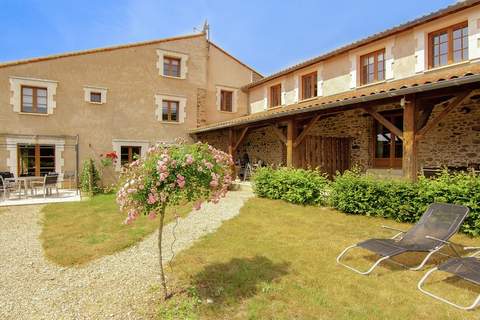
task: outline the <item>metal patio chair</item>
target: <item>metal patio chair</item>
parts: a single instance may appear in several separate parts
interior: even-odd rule
[[[12,191],[18,191],[19,193],[20,186],[18,182],[12,181],[10,180],[13,178],[13,174],[9,173],[5,173],[3,172],[1,173],[0,174],[0,190],[3,194],[3,200],[6,201]]]
[[[58,185],[58,181],[59,175],[56,173],[50,173],[45,175],[43,181],[40,181],[42,182],[36,181],[32,182],[32,188],[34,188],[36,194],[36,188],[40,187],[41,188],[43,189],[43,197],[45,198],[47,194],[52,194],[52,189],[55,188],[57,197],[59,196]]]
[[[396,261],[392,260],[391,261],[413,270],[420,270],[427,262],[430,257],[442,249],[447,241],[458,231],[469,211],[467,207],[459,205],[434,203],[429,206],[419,221],[407,232],[393,228],[382,226],[382,227],[400,232],[390,239],[370,239],[348,247],[340,253],[337,259],[337,263],[357,273],[364,275],[368,275],[383,261],[407,252],[427,252],[426,256],[418,266],[412,267],[408,267]],[[368,270],[364,271],[359,270],[342,262],[341,259],[347,252],[356,247],[363,248],[380,256]]]
[[[463,250],[477,250],[476,252],[467,257],[461,257],[451,242],[435,238],[436,237],[427,236],[427,238],[439,241],[450,247],[455,254],[456,257],[451,258],[434,268],[430,270],[422,277],[417,286],[420,291],[429,296],[462,310],[471,310],[480,305],[480,295],[476,298],[472,304],[468,306],[461,306],[457,304],[426,290],[422,287],[428,278],[435,272],[439,271],[448,273],[461,278],[469,282],[480,286],[480,261],[476,256],[480,254],[479,247],[464,247]]]

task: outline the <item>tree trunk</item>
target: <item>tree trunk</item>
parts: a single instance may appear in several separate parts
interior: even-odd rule
[[[168,294],[168,293],[165,276],[163,267],[162,248],[162,239],[164,222],[165,212],[165,207],[164,205],[161,209],[160,214],[160,221],[158,237],[159,258],[160,267],[161,279],[162,284],[164,293],[164,298],[167,299],[169,295]]]

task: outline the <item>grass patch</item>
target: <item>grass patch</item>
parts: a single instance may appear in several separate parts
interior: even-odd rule
[[[394,264],[385,264],[369,277],[358,275],[336,264],[335,258],[346,246],[371,237],[392,237],[392,232],[379,228],[383,224],[405,229],[412,225],[363,216],[347,215],[325,208],[296,206],[282,201],[255,198],[248,201],[238,217],[226,222],[218,231],[205,237],[189,249],[179,254],[174,261],[174,269],[177,287],[185,289],[159,306],[158,319],[383,319],[478,319],[480,310],[469,313],[460,311],[429,298],[415,288],[424,271],[417,272],[405,270]],[[430,288],[460,302],[473,298],[478,292],[468,291],[465,283],[440,281],[433,284]],[[370,254],[359,252],[353,255],[352,264],[363,267],[372,262]],[[455,241],[468,245],[479,245],[479,241],[461,234],[454,237]],[[415,260],[420,257],[410,256],[408,260]]]
[[[40,238],[47,258],[57,264],[64,266],[80,265],[103,256],[112,254],[128,247],[143,239],[158,228],[158,219],[152,221],[143,216],[130,225],[124,225],[125,214],[120,213],[113,194],[99,195],[85,201],[65,203],[49,204],[43,208],[44,215],[42,220],[43,228]],[[177,207],[177,214],[184,216],[190,212],[191,204]],[[169,209],[165,218],[166,223],[174,219],[174,209]]]

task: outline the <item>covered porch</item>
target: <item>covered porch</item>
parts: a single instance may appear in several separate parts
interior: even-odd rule
[[[245,159],[254,163],[259,160],[268,165],[281,165],[306,168],[319,168],[331,176],[357,165],[363,170],[382,176],[396,176],[415,180],[420,172],[434,172],[446,166],[453,170],[480,169],[480,75],[467,72],[461,75],[452,75],[448,78],[427,79],[420,83],[411,80],[397,83],[384,83],[375,89],[363,88],[353,93],[330,97],[323,97],[293,105],[276,108],[229,121],[210,125],[192,131],[196,138],[229,152],[238,164]]]

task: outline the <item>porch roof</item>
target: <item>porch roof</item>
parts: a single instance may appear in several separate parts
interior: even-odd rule
[[[191,134],[206,132],[226,128],[245,125],[267,120],[279,118],[308,112],[326,110],[334,108],[351,106],[357,104],[396,97],[401,97],[405,95],[417,93],[480,82],[480,64],[476,63],[470,63],[462,66],[450,67],[437,70],[428,71],[421,75],[389,82],[385,82],[375,85],[360,87],[356,89],[334,95],[319,97],[303,101],[292,105],[277,107],[261,112],[252,114],[221,122],[213,123],[190,130]]]

